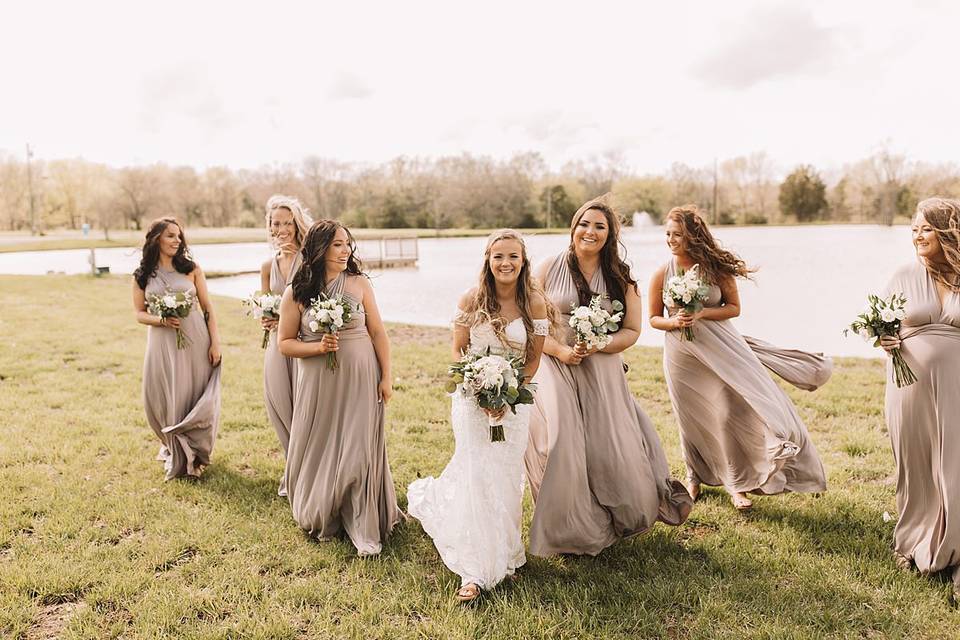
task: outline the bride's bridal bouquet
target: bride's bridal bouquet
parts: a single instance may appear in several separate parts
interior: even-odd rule
[[[898,336],[902,321],[906,316],[905,307],[906,297],[902,294],[892,294],[886,300],[872,294],[868,296],[868,308],[857,317],[844,331],[844,335],[848,335],[851,331],[861,336],[864,340],[873,341],[873,346],[877,347],[881,346],[880,336]],[[918,379],[906,363],[898,347],[890,352],[893,368],[893,378],[898,388],[911,385]]]
[[[586,345],[587,349],[593,348],[600,350],[607,346],[613,339],[609,334],[617,331],[623,318],[624,305],[619,301],[614,299],[611,303],[614,313],[607,312],[601,305],[602,295],[594,295],[588,305],[582,306],[572,305],[569,324],[575,330],[576,342]]]
[[[678,274],[670,277],[665,284],[663,296],[663,301],[666,306],[681,309],[688,314],[694,314],[701,310],[709,292],[709,286],[700,279],[699,265],[695,265],[686,271],[681,269]],[[693,327],[682,327],[681,334],[681,340],[694,341]]]
[[[264,293],[256,292],[246,297],[242,302],[244,306],[248,307],[247,314],[259,320],[263,318],[270,320],[279,320],[279,311],[281,300],[281,296],[270,293]],[[266,348],[269,340],[270,330],[265,328],[264,330],[261,348]]]
[[[322,295],[311,301],[309,312],[312,318],[308,325],[312,331],[333,334],[339,333],[343,326],[351,321],[352,317],[350,304],[340,295],[333,297]],[[339,366],[336,352],[331,351],[326,354],[327,365],[330,370],[336,370]]]
[[[467,352],[460,360],[449,367],[449,379],[446,389],[449,393],[455,392],[459,386],[465,395],[473,395],[481,408],[496,411],[508,408],[516,414],[516,406],[522,404],[533,404],[534,383],[524,383],[523,366],[522,358],[516,357],[508,357],[492,354],[488,348],[485,352]],[[503,427],[499,419],[490,417],[491,442],[500,442],[505,441]]]
[[[173,292],[168,290],[161,294],[149,294],[146,299],[148,312],[153,315],[163,318],[172,317],[182,319],[188,316],[193,306],[195,299],[195,295],[187,291]],[[184,349],[191,343],[179,326],[176,330],[176,343],[178,349]]]

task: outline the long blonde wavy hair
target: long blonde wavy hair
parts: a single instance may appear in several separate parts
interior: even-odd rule
[[[722,248],[713,236],[695,203],[672,208],[665,219],[674,221],[681,225],[685,242],[685,249],[694,263],[698,264],[703,280],[709,283],[719,285],[722,279],[727,276],[750,278],[750,274],[756,271],[756,268],[749,267],[741,257],[734,253]]]
[[[296,197],[279,194],[275,194],[268,199],[265,208],[265,223],[271,245],[275,248],[279,248],[272,234],[272,214],[279,209],[284,208],[291,212],[295,225],[295,240],[298,246],[302,249],[304,241],[313,221],[307,208],[303,206]]]
[[[931,197],[920,202],[917,207],[916,215],[922,215],[928,224],[934,228],[942,249],[946,264],[924,260],[925,267],[935,280],[955,292],[960,291],[960,200],[937,197]]]
[[[506,326],[496,294],[496,281],[489,264],[493,245],[500,240],[515,240],[521,245],[522,264],[517,283],[516,299],[527,336],[525,356],[529,356],[533,348],[534,335],[533,330],[533,320],[530,310],[530,300],[536,294],[541,295],[547,304],[547,317],[550,322],[552,334],[557,320],[556,310],[547,297],[541,285],[532,275],[532,270],[523,236],[513,229],[501,229],[489,234],[485,248],[483,265],[480,271],[476,292],[467,309],[464,324],[474,326],[489,322],[500,340],[506,346],[515,348],[519,345],[511,343],[505,333]]]

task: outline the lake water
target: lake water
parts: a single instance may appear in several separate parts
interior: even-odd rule
[[[834,226],[715,228],[715,235],[721,242],[760,269],[753,282],[740,281],[743,314],[734,321],[741,331],[784,347],[795,347],[838,355],[879,357],[882,353],[855,337],[843,337],[842,329],[864,306],[867,293],[880,290],[898,266],[914,259],[909,231],[906,227]],[[460,294],[477,280],[485,238],[445,238],[419,240],[419,265],[415,268],[375,270],[371,274],[381,312],[386,320],[447,327]],[[0,274],[89,273],[88,249],[0,254]],[[194,245],[193,254],[207,272],[255,270],[271,255],[267,243]],[[647,297],[647,279],[655,268],[669,258],[660,227],[627,230],[623,237],[628,259],[642,287],[643,299]],[[213,293],[240,298],[259,288],[259,274],[210,279],[209,286]],[[139,261],[138,249],[97,249],[97,265],[109,266],[112,273],[132,273]],[[563,250],[569,241],[566,235],[529,236],[528,251],[535,264]],[[662,346],[662,334],[645,324],[639,343],[654,346]]]

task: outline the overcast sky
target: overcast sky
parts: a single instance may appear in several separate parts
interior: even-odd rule
[[[375,162],[401,155],[430,156],[467,152],[505,158],[519,151],[538,151],[553,166],[611,151],[620,152],[636,171],[660,172],[676,160],[696,165],[764,149],[782,170],[804,161],[826,169],[865,157],[884,143],[918,161],[955,161],[960,150],[959,2],[599,2],[447,1],[335,2],[37,2],[6,2],[0,14],[0,56],[4,97],[0,101],[0,149],[20,155],[29,141],[40,158],[82,157],[116,166],[157,162],[238,168],[297,161],[307,155]]]

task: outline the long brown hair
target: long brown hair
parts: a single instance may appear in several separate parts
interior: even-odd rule
[[[159,263],[160,251],[159,241],[161,236],[170,224],[175,225],[179,229],[180,245],[172,260],[175,270],[185,275],[190,274],[196,267],[188,248],[182,224],[174,217],[161,217],[151,222],[145,235],[145,240],[141,250],[141,261],[133,275],[140,289],[145,290],[149,279],[156,275],[156,270]]]
[[[937,197],[932,197],[924,200],[918,204],[916,213],[922,215],[928,224],[934,228],[945,258],[946,266],[926,260],[923,261],[927,270],[935,280],[955,292],[960,291],[960,200]]]
[[[705,282],[718,285],[726,277],[739,277],[750,278],[750,274],[756,271],[756,268],[750,267],[737,254],[722,248],[713,236],[695,204],[688,204],[672,208],[668,213],[666,219],[676,221],[682,228],[686,252],[699,267],[702,278]]]
[[[527,337],[525,357],[530,355],[533,348],[534,335],[533,322],[530,309],[530,299],[539,294],[547,304],[548,317],[553,328],[556,314],[540,283],[532,275],[532,270],[523,237],[520,233],[512,229],[501,229],[491,233],[488,237],[484,253],[483,265],[479,274],[476,292],[467,309],[467,323],[473,326],[488,322],[492,325],[497,336],[505,346],[515,346],[510,343],[505,334],[506,326],[496,294],[496,281],[490,266],[490,259],[493,245],[500,240],[515,240],[521,245],[522,265],[518,276],[516,292],[516,303],[520,310]]]
[[[580,305],[588,305],[595,292],[592,292],[579,266],[574,250],[573,236],[583,216],[590,210],[600,211],[605,217],[608,227],[608,235],[599,255],[600,267],[609,299],[625,302],[625,291],[632,286],[637,293],[637,284],[630,272],[630,268],[620,255],[626,255],[626,248],[620,239],[621,224],[619,215],[608,202],[608,193],[583,204],[572,217],[570,232],[570,243],[567,254],[567,264],[576,288]]]
[[[306,235],[301,252],[302,262],[291,283],[294,300],[305,306],[326,290],[326,277],[325,254],[332,243],[338,230],[343,229],[347,235],[351,253],[347,261],[346,273],[352,275],[363,275],[362,263],[356,253],[356,243],[348,228],[334,220],[322,219],[313,223]]]

